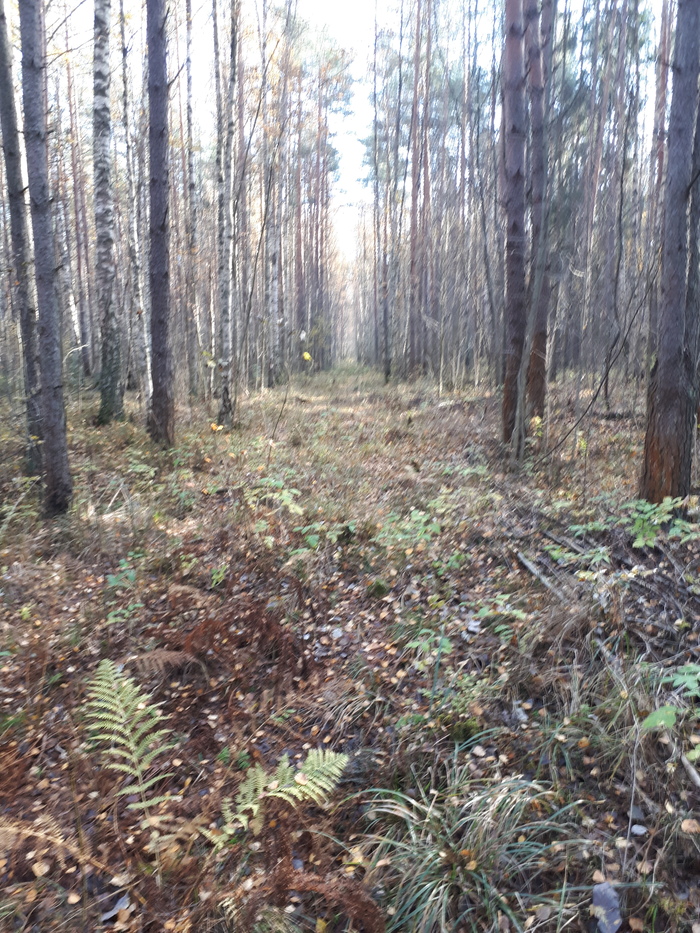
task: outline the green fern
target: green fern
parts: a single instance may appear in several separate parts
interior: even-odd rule
[[[311,750],[299,771],[289,763],[288,756],[284,756],[271,776],[258,764],[249,769],[233,804],[229,797],[222,801],[222,814],[224,822],[222,833],[216,835],[206,830],[201,831],[218,848],[224,848],[240,829],[250,830],[256,835],[262,830],[265,800],[280,799],[294,807],[305,802],[322,804],[337,786],[349,759],[348,755],[327,750]]]
[[[168,798],[161,796],[152,797],[148,795],[154,785],[171,774],[159,773],[148,775],[156,758],[169,749],[170,745],[166,740],[171,730],[158,727],[163,718],[159,709],[131,678],[127,676],[110,660],[102,660],[88,688],[86,715],[93,741],[104,745],[108,756],[107,767],[127,776],[132,783],[118,791],[118,796],[138,794],[141,799],[129,804],[129,808],[147,810]]]

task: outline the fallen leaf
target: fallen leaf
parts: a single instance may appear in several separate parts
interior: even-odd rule
[[[49,861],[41,860],[43,861],[38,861],[32,864],[32,871],[36,877],[42,877],[46,875],[50,871],[51,865]]]
[[[643,933],[644,929],[644,922],[641,918],[631,917],[627,919],[631,931],[635,931],[635,933]]]
[[[686,819],[682,821],[681,826],[682,831],[691,834],[696,834],[700,833],[700,822],[695,819]]]
[[[602,884],[606,882],[606,878],[604,874],[600,870],[596,870],[593,875],[593,881],[597,884]]]
[[[67,904],[72,905],[79,903],[81,900],[81,895],[76,892],[70,892],[67,898]]]

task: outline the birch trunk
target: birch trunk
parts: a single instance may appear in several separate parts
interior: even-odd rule
[[[112,131],[110,105],[110,34],[111,0],[95,0],[94,13],[94,39],[93,84],[94,92],[93,125],[94,211],[96,238],[96,276],[98,311],[102,328],[101,373],[100,377],[101,403],[97,419],[100,425],[123,417],[123,385],[121,375],[121,356],[120,335],[114,296],[115,271],[114,256],[114,215],[111,173],[111,147]]]
[[[49,183],[46,117],[47,107],[45,76],[45,37],[41,0],[22,0],[20,7],[20,25],[22,52],[22,79],[25,141],[34,246],[36,289],[38,310],[41,387],[41,407],[43,422],[43,462],[45,481],[45,507],[47,514],[52,515],[68,511],[72,496],[72,481],[69,468],[63,390],[59,311],[56,294],[56,266]]]
[[[41,455],[39,443],[42,432],[41,418],[36,299],[33,278],[33,267],[24,181],[22,176],[20,143],[12,71],[12,55],[4,6],[4,0],[0,0],[0,121],[5,163],[9,206],[16,301],[19,314],[22,349],[27,436],[27,468],[30,473],[38,473],[41,468]]]

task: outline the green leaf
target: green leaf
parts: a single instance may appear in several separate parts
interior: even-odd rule
[[[648,730],[662,728],[672,729],[675,725],[679,709],[673,706],[667,705],[659,708],[655,711],[647,716],[641,725],[641,729]]]

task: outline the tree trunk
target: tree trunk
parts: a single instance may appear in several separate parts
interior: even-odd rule
[[[660,502],[667,496],[686,497],[690,488],[696,392],[694,348],[690,346],[686,308],[689,222],[688,209],[691,190],[695,121],[698,103],[698,77],[700,62],[700,6],[696,0],[679,0],[676,27],[672,98],[669,125],[668,163],[664,203],[665,225],[662,256],[660,320],[657,361],[650,380],[643,468],[639,495],[651,502]]]
[[[124,0],[120,0],[120,35],[122,50],[122,101],[125,141],[125,155],[128,203],[130,207],[128,211],[127,230],[128,246],[134,314],[132,321],[136,377],[137,384],[146,402],[150,399],[152,382],[150,357],[148,347],[148,318],[144,302],[144,288],[142,280],[142,263],[139,255],[137,214],[137,196],[134,178],[134,157],[131,136],[128,79],[128,52],[125,33]]]
[[[149,118],[150,196],[150,254],[151,334],[153,391],[148,419],[148,430],[154,441],[166,447],[174,445],[174,395],[173,370],[170,340],[170,257],[168,94],[166,19],[166,0],[147,0],[147,19]]]
[[[43,419],[43,461],[45,480],[45,506],[47,514],[52,515],[68,511],[72,496],[72,482],[68,460],[62,374],[62,361],[59,314],[56,295],[56,261],[49,186],[46,117],[47,106],[45,80],[45,35],[41,0],[23,0],[20,6],[24,127],[34,246],[36,287],[39,322],[39,343],[41,378],[41,407]]]
[[[199,317],[197,304],[196,273],[198,250],[197,221],[197,197],[194,162],[193,105],[192,76],[192,0],[186,0],[186,85],[187,91],[186,110],[187,132],[186,152],[187,160],[187,200],[185,225],[187,245],[186,284],[186,319],[189,377],[189,391],[191,396],[197,396],[199,390],[200,374],[199,351],[197,338]]]
[[[96,277],[98,308],[102,329],[102,363],[100,379],[101,403],[97,420],[100,425],[123,417],[123,387],[121,375],[121,358],[120,335],[114,297],[115,268],[114,259],[114,215],[111,173],[111,141],[112,133],[110,103],[110,30],[111,0],[94,0],[94,48],[93,71],[94,102],[93,115],[94,214],[96,237]]]
[[[547,157],[545,139],[545,85],[547,70],[544,66],[543,45],[551,50],[553,0],[545,0],[541,28],[537,0],[526,0],[525,15],[527,30],[528,83],[530,99],[531,152],[531,254],[530,277],[530,312],[534,317],[527,383],[527,388],[532,414],[541,418],[544,414],[546,389],[547,324],[550,296],[549,270],[547,233],[545,229],[545,201],[547,181]]]
[[[504,151],[506,230],[505,333],[505,374],[502,415],[503,419],[503,440],[509,443],[515,426],[518,378],[522,357],[526,325],[525,153],[526,147],[525,79],[523,37],[523,0],[506,0],[506,34],[504,64]]]
[[[422,11],[421,0],[417,0],[416,9],[416,26],[414,60],[414,82],[410,129],[411,167],[411,185],[409,287],[408,332],[408,369],[410,375],[414,375],[418,364],[418,344],[420,303],[419,299],[420,277],[418,233],[418,221],[420,186],[420,135],[419,131],[420,67],[422,38],[421,25],[421,15]]]
[[[27,211],[21,165],[21,153],[12,72],[12,55],[3,0],[0,0],[0,122],[6,170],[14,270],[15,291],[21,331],[27,426],[27,469],[32,474],[39,473],[41,468],[41,453],[39,443],[42,433],[41,419],[36,299],[32,273],[32,260]]]

